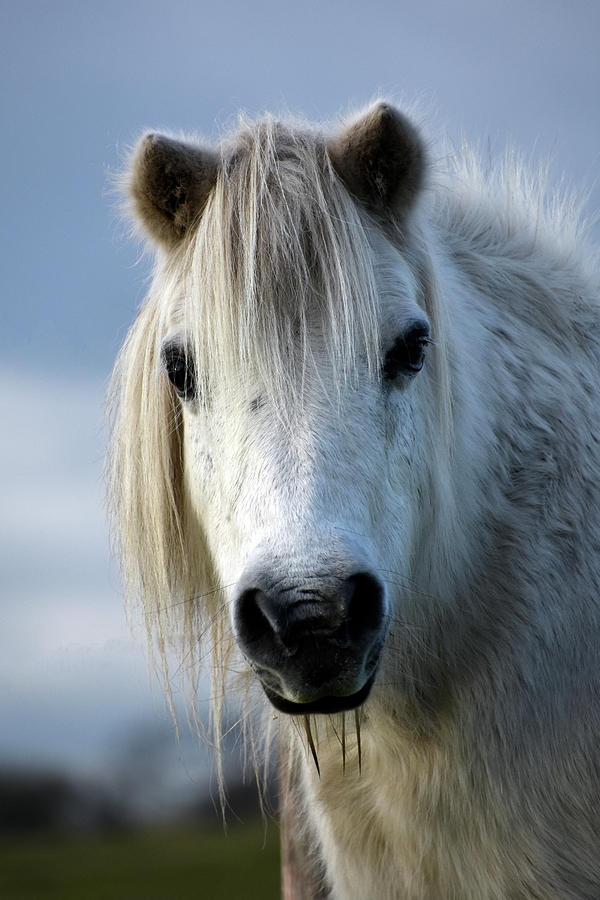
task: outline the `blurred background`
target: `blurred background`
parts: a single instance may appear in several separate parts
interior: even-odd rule
[[[234,122],[238,112],[291,111],[312,120],[331,120],[379,95],[416,104],[435,156],[437,139],[447,134],[457,145],[463,136],[495,156],[510,142],[533,159],[551,158],[554,181],[564,173],[577,190],[590,192],[590,211],[600,208],[599,169],[600,5],[594,0],[424,1],[410,5],[393,0],[259,0],[249,2],[86,0],[0,0],[2,239],[0,322],[0,898],[26,897],[265,898],[278,896],[276,825],[255,824],[256,804],[240,782],[239,752],[233,739],[228,750],[228,782],[234,810],[226,837],[211,798],[216,795],[209,750],[183,727],[178,743],[159,683],[149,674],[142,633],[126,624],[118,574],[109,557],[101,474],[104,450],[103,399],[113,360],[146,290],[150,262],[125,235],[110,184],[132,142],[144,128],[188,129],[214,139]]]

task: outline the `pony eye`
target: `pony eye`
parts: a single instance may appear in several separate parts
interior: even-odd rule
[[[424,364],[425,350],[426,345],[431,343],[429,335],[429,326],[425,323],[419,323],[400,336],[386,355],[383,368],[383,376],[385,380],[392,380],[401,375],[408,376],[413,376],[420,372]]]
[[[172,344],[163,349],[162,356],[164,368],[179,397],[184,400],[192,399],[195,395],[196,387],[195,369],[192,356],[184,347]]]

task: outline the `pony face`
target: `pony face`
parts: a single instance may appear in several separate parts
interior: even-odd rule
[[[192,647],[207,620],[216,621],[227,610],[230,633],[273,704],[287,713],[332,712],[354,708],[366,699],[375,681],[389,625],[409,578],[416,529],[415,514],[424,491],[423,446],[431,384],[427,361],[431,332],[422,267],[410,229],[410,213],[422,182],[423,152],[413,127],[382,103],[332,139],[271,120],[249,124],[219,153],[154,136],[143,139],[135,156],[129,188],[139,220],[162,248],[151,294],[123,352],[120,375],[121,409],[136,407],[114,430],[122,445],[113,452],[123,530],[132,533],[132,517],[138,519],[133,578],[146,596],[152,595],[161,627],[178,605],[186,609],[184,631]]]

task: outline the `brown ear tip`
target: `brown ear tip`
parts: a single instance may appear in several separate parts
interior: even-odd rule
[[[139,148],[144,152],[149,152],[156,148],[160,141],[160,137],[157,133],[153,132],[149,132],[142,136],[139,142]]]
[[[139,139],[135,152],[135,157],[139,160],[150,160],[163,155],[168,146],[171,142],[162,135],[156,132],[148,132]]]
[[[151,162],[169,159],[175,160],[185,157],[189,157],[193,155],[193,147],[160,133],[151,131],[142,135],[138,142],[133,155],[139,160]]]
[[[384,100],[377,100],[368,112],[367,115],[371,120],[377,122],[384,127],[392,125],[405,125],[409,123],[407,119],[391,102]]]
[[[395,107],[387,101],[383,100],[378,100],[373,107],[373,113],[383,119],[392,119],[397,118],[399,114]]]
[[[415,145],[419,145],[421,140],[417,129],[407,116],[390,103],[386,101],[380,101],[375,105],[375,110],[381,127],[387,131],[401,135],[405,140],[409,141]]]

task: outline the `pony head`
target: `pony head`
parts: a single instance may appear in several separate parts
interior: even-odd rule
[[[418,228],[417,209],[425,174],[424,147],[414,127],[392,107],[381,102],[333,135],[269,118],[243,123],[218,149],[151,134],[141,139],[132,159],[126,186],[136,220],[157,247],[157,264],[150,292],[121,352],[112,383],[114,422],[110,468],[111,495],[129,594],[143,597],[149,626],[160,638],[181,641],[191,669],[201,660],[201,637],[211,633],[216,671],[222,679],[236,646],[275,707],[287,713],[329,713],[358,707],[376,685],[385,686],[386,637],[397,616],[408,622],[418,614],[411,577],[415,544],[424,529],[430,491],[428,459],[435,456],[427,423],[437,414],[443,373],[438,350],[429,351],[436,315],[434,292]]]

